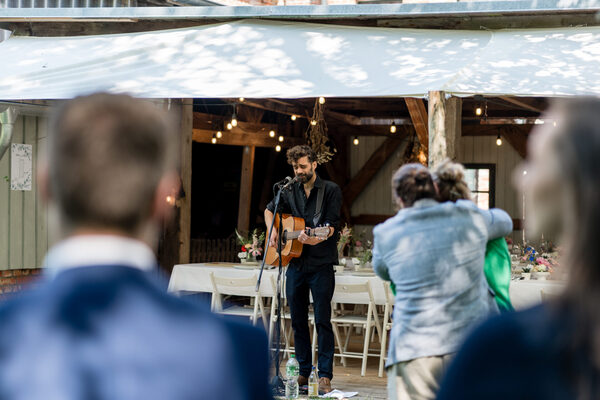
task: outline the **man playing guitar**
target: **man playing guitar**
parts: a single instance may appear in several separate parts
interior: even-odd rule
[[[311,345],[308,322],[309,290],[312,294],[314,313],[318,339],[318,356],[319,390],[325,392],[331,391],[331,380],[333,375],[334,337],[331,324],[331,302],[335,286],[334,267],[338,260],[336,237],[339,227],[342,192],[337,184],[321,179],[315,172],[317,165],[315,152],[308,145],[291,147],[287,153],[288,163],[293,167],[297,182],[292,185],[290,190],[284,191],[281,197],[280,206],[282,212],[304,219],[307,227],[330,226],[329,235],[325,237],[311,237],[303,231],[297,239],[304,245],[300,257],[292,259],[286,273],[286,295],[290,308],[296,355],[300,367],[299,386],[306,385],[312,368]],[[265,212],[265,221],[268,229],[273,219],[274,201],[270,201]],[[277,231],[273,230],[269,246],[277,246]]]

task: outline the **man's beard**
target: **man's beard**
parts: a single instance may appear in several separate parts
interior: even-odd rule
[[[312,169],[310,172],[298,174],[296,175],[298,179],[301,183],[305,184],[311,180],[314,174],[314,172]]]

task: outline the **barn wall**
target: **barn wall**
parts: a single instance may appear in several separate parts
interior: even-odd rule
[[[11,149],[9,148],[0,162],[0,270],[15,269],[26,269],[40,267],[48,247],[49,240],[47,208],[39,200],[37,194],[37,183],[34,178],[31,191],[16,191],[10,190],[10,182],[5,177],[10,181],[11,172]],[[46,150],[46,140],[47,120],[42,117],[20,115],[17,119],[14,128],[12,143],[18,143],[31,144],[33,148],[33,174],[36,175],[39,156]]]
[[[460,163],[475,163],[496,164],[496,171],[495,202],[497,207],[504,209],[515,219],[522,219],[522,201],[512,183],[512,177],[515,170],[523,171],[520,164],[523,160],[515,150],[505,141],[502,146],[496,146],[496,137],[492,136],[470,137],[460,137]],[[392,156],[367,187],[358,197],[352,207],[352,216],[358,216],[362,214],[380,214],[393,215],[395,211],[391,195],[390,184],[392,174],[401,165],[403,150],[402,145],[393,157]],[[352,146],[350,154],[351,174],[355,175],[386,138],[380,137],[360,137],[360,146]],[[356,226],[355,231],[359,233],[364,230],[371,236],[372,226]],[[514,239],[520,240],[521,236],[521,230],[513,233]]]
[[[513,181],[513,175],[517,173],[522,173],[523,169],[522,165],[523,159],[505,139],[501,146],[496,146],[496,137],[490,136],[470,136],[461,138],[460,162],[467,164],[474,163],[496,164],[496,181],[495,206],[505,210],[510,214],[513,219],[522,219],[522,199],[515,188]],[[522,235],[521,230],[513,233],[514,239],[522,239]]]

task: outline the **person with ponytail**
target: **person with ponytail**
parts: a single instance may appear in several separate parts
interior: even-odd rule
[[[512,220],[503,210],[482,211],[469,201],[439,203],[430,170],[419,164],[408,164],[401,167],[392,177],[392,193],[400,210],[397,215],[374,228],[373,266],[378,276],[395,284],[396,290],[387,366],[389,399],[431,399],[435,398],[443,372],[466,335],[482,319],[498,310],[486,283],[482,268],[487,241],[502,237],[512,231]]]
[[[562,246],[561,264],[568,272],[569,278],[563,293],[556,298],[536,307],[518,312],[505,314],[487,321],[469,336],[444,379],[439,396],[440,400],[502,399],[553,400],[591,400],[600,398],[600,266],[598,255],[598,240],[600,236],[600,100],[589,98],[556,101],[543,118],[555,122],[537,126],[531,134],[528,146],[528,160],[524,168],[527,174],[518,169],[517,181],[525,197],[528,217],[525,221],[526,231],[531,239],[539,239],[542,234],[558,237]]]
[[[487,243],[485,261],[483,268],[487,282],[494,294],[495,300],[501,312],[505,312],[514,311],[509,295],[509,289],[511,278],[511,259],[509,249],[504,237],[491,240]],[[433,172],[434,183],[438,192],[438,200],[441,202],[463,200],[471,200],[471,193],[464,178],[465,173],[462,165],[446,159],[445,161],[436,166]]]

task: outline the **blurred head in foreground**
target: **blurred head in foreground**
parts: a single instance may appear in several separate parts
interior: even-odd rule
[[[395,173],[392,178],[392,190],[394,199],[398,208],[408,208],[413,206],[416,201],[423,199],[436,199],[436,192],[431,175],[428,169],[420,164],[412,163],[401,166]]]
[[[596,306],[600,303],[600,265],[597,251],[600,229],[600,99],[583,99],[557,101],[546,114],[546,118],[555,121],[537,127],[531,136],[528,149],[528,162],[525,168],[527,174],[519,174],[518,180],[526,199],[527,214],[526,229],[531,237],[539,238],[541,234],[553,234],[560,238],[565,250],[560,263],[568,269],[569,281],[566,291],[557,303],[571,321],[557,337],[569,359],[587,372],[574,375],[580,398],[597,398],[598,390],[594,383],[600,375],[600,314]]]
[[[173,167],[171,128],[163,111],[147,102],[124,95],[100,93],[74,99],[64,104],[53,120],[49,137],[48,159],[40,169],[40,182],[43,196],[58,213],[61,237],[91,232],[123,235],[149,240],[156,230],[157,222],[166,216],[170,208],[165,200],[178,183]]]

